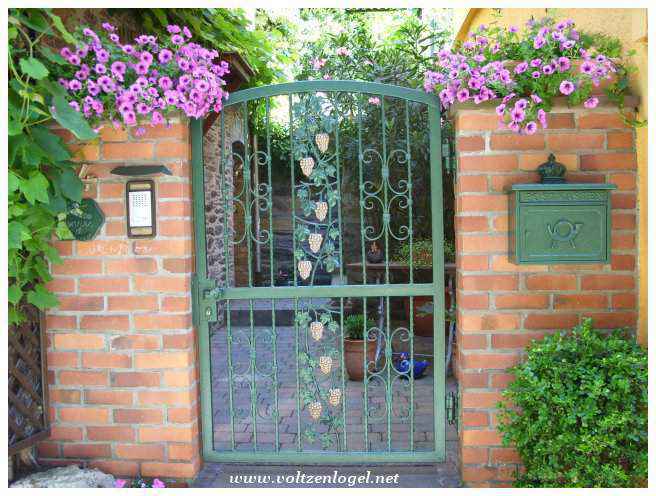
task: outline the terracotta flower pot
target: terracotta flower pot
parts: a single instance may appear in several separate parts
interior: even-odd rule
[[[413,326],[415,335],[427,337],[433,335],[434,323],[432,308],[428,309],[432,306],[432,296],[415,296],[413,300]],[[410,318],[410,307],[409,298],[405,298],[404,303],[408,323]],[[451,304],[450,296],[445,287],[445,309],[449,309]]]
[[[347,372],[350,380],[355,381],[362,381],[364,377],[364,352],[365,345],[363,340],[353,340],[344,338],[344,359]],[[369,372],[373,371],[376,347],[376,341],[368,340],[366,344],[366,358]]]

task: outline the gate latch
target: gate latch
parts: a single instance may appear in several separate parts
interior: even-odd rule
[[[456,391],[452,391],[446,394],[446,415],[448,424],[457,426],[458,399],[458,395]]]
[[[221,288],[216,288],[216,280],[201,279],[194,275],[192,282],[192,291],[194,299],[193,310],[194,324],[198,325],[202,322],[217,322],[217,300],[221,298],[223,292]]]

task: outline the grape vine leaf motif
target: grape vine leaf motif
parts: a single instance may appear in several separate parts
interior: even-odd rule
[[[333,318],[329,311],[319,311],[314,308],[310,308],[306,311],[299,311],[296,316],[296,323],[305,335],[311,333],[310,328],[312,323],[320,322],[326,331],[312,349],[308,346],[309,340],[305,339],[306,347],[298,354],[300,388],[299,397],[303,408],[309,412],[312,422],[305,428],[304,435],[307,442],[312,443],[319,441],[323,449],[328,449],[339,443],[340,435],[343,431],[344,424],[339,412],[343,400],[340,389],[339,400],[335,402],[338,376],[338,367],[326,368],[326,363],[337,364],[339,355],[336,343],[339,329],[339,325]],[[319,432],[319,425],[324,426],[324,432]]]
[[[79,202],[70,202],[66,218],[66,224],[76,240],[87,241],[96,237],[105,221],[105,216],[96,201],[86,197]]]

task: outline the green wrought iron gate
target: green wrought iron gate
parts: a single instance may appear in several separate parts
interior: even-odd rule
[[[232,94],[215,122],[192,121],[196,273],[193,283],[195,321],[200,339],[202,434],[204,455],[207,460],[306,463],[443,461],[445,456],[444,284],[441,139],[439,99],[424,92],[382,84],[351,81],[307,81],[242,90]]]

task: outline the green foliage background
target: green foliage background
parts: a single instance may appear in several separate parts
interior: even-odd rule
[[[645,487],[647,480],[647,354],[632,337],[619,330],[607,335],[592,328],[592,320],[588,319],[570,333],[556,333],[532,344],[528,349],[527,360],[512,369],[515,379],[504,394],[506,401],[502,406],[500,429],[504,436],[504,444],[516,446],[526,470],[525,474],[519,474],[516,484],[521,487]]]

